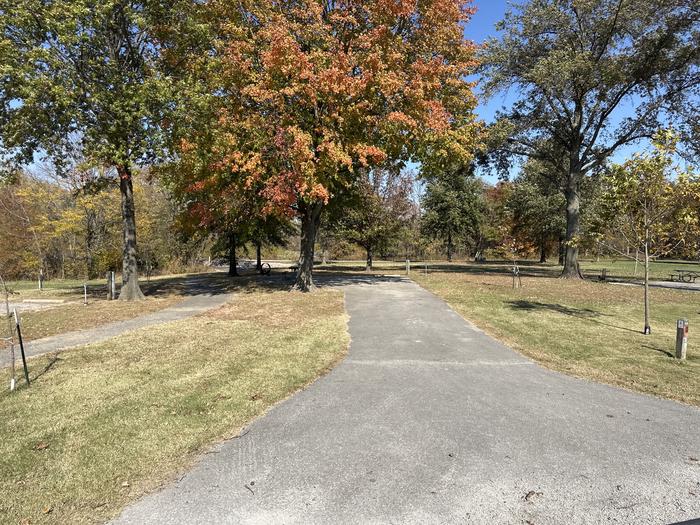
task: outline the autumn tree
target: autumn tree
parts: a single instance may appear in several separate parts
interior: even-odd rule
[[[644,278],[644,335],[651,334],[649,279],[650,261],[667,254],[684,241],[687,234],[698,227],[698,214],[692,207],[692,200],[684,203],[681,198],[700,194],[700,184],[674,165],[675,140],[672,134],[665,132],[656,135],[651,153],[636,154],[628,161],[611,167],[604,180],[605,190],[603,200],[610,230],[624,237],[627,243],[643,256]],[[625,257],[625,252],[618,252]]]
[[[6,173],[16,169],[20,164],[32,162],[34,154],[50,159],[59,170],[66,168],[65,159],[73,158],[76,150],[96,165],[109,167],[117,172],[120,189],[123,237],[122,287],[119,299],[131,300],[143,298],[138,282],[135,209],[132,179],[135,167],[159,154],[163,114],[173,99],[167,77],[159,73],[161,43],[155,30],[165,24],[175,10],[176,1],[84,0],[0,0],[0,62],[2,66],[0,85],[0,139],[5,153],[2,158]]]
[[[513,6],[499,25],[502,35],[487,42],[482,56],[485,94],[490,95],[514,88],[519,98],[493,125],[491,131],[492,148],[498,153],[536,159],[561,174],[562,188],[566,201],[566,248],[563,277],[580,277],[578,262],[581,215],[581,184],[586,177],[603,169],[611,156],[625,146],[651,137],[665,119],[677,113],[682,101],[697,97],[700,84],[698,33],[700,29],[700,10],[695,0],[531,0]]]
[[[426,170],[438,169],[454,158],[468,160],[478,137],[473,110],[475,103],[471,84],[464,79],[474,68],[474,45],[463,38],[463,26],[473,13],[469,0],[385,0],[330,2],[315,0],[284,2],[225,1],[208,3],[210,25],[216,35],[205,60],[201,51],[186,61],[191,75],[185,84],[193,88],[193,107],[205,108],[204,124],[191,115],[184,117],[197,123],[188,129],[181,123],[176,131],[181,138],[180,156],[214,153],[203,165],[221,178],[236,178],[245,182],[237,188],[255,192],[266,201],[263,213],[277,211],[300,218],[301,246],[295,287],[306,292],[313,288],[312,272],[317,231],[324,207],[372,169],[403,161],[420,161]],[[214,96],[206,97],[192,78],[201,79]]]

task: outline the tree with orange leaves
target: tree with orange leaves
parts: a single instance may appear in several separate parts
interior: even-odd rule
[[[314,287],[312,276],[315,239],[322,211],[331,200],[348,189],[359,176],[391,164],[411,161],[421,163],[423,173],[438,172],[456,161],[469,162],[478,143],[479,127],[473,113],[476,102],[468,77],[475,65],[475,45],[463,37],[463,26],[474,12],[469,0],[305,0],[280,2],[243,0],[218,0],[204,5],[205,17],[212,34],[210,52],[188,56],[190,87],[197,93],[177,129],[182,138],[179,159],[192,155],[207,159],[199,164],[209,176],[228,181],[236,191],[252,191],[265,202],[261,212],[297,215],[301,224],[301,247],[295,288],[306,292]],[[204,110],[197,118],[193,108]]]

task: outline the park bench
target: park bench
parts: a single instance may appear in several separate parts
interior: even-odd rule
[[[675,269],[670,275],[670,279],[672,282],[695,283],[700,276],[700,272],[696,271],[687,270],[679,269]]]

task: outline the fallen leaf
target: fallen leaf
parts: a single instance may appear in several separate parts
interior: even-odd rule
[[[51,506],[44,508],[43,511],[44,514],[48,514],[52,512],[53,511],[53,507]]]
[[[130,486],[129,482],[127,481],[125,481],[120,485],[125,488]]]
[[[524,496],[524,500],[530,502],[532,498],[536,497],[537,496],[542,496],[543,494],[542,492],[534,491],[531,490]]]
[[[36,450],[44,450],[48,448],[49,448],[49,444],[44,442],[40,442],[36,444],[34,448]]]

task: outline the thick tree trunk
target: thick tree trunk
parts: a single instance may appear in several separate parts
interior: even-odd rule
[[[256,270],[258,273],[262,273],[262,269],[261,250],[261,244],[258,240],[258,242],[256,242]]]
[[[230,232],[228,236],[229,252],[229,267],[228,276],[238,276],[237,268],[236,249],[236,237],[234,232]]]
[[[546,263],[547,261],[547,242],[546,240],[542,240],[540,244],[540,258],[539,262],[542,263]]]
[[[314,253],[316,236],[320,222],[321,214],[323,207],[322,202],[318,201],[308,204],[300,204],[299,210],[301,221],[301,239],[297,273],[295,282],[293,289],[305,292],[313,291],[315,288],[313,281],[313,269]]]
[[[121,205],[123,224],[123,253],[122,284],[119,299],[126,301],[143,300],[144,296],[139,286],[138,279],[137,251],[136,246],[136,225],[132,175],[128,165],[119,165],[117,169],[120,181]]]
[[[448,262],[452,262],[453,251],[453,247],[452,238],[451,232],[448,232],[447,245],[447,258]]]
[[[369,272],[372,271],[373,267],[373,258],[372,251],[371,247],[367,247],[366,250],[366,266],[365,271]]]
[[[649,257],[648,242],[645,242],[644,249],[644,324],[644,335],[651,335],[650,316],[650,308],[649,285],[649,266],[650,262]]]
[[[562,278],[578,279],[583,277],[580,271],[578,257],[579,253],[578,242],[578,238],[580,231],[580,207],[579,186],[580,174],[573,172],[569,174],[567,186],[565,194],[567,204],[566,211],[567,221],[566,240],[564,258],[564,266],[562,274]]]

